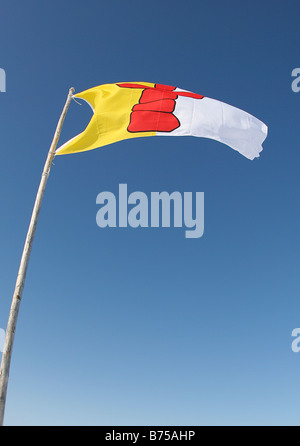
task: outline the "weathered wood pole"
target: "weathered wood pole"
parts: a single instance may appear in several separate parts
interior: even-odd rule
[[[1,364],[0,373],[0,426],[3,425],[6,397],[11,359],[18,314],[23,291],[28,264],[40,210],[45,189],[51,166],[65,117],[74,93],[74,88],[70,88],[67,99],[60,117],[57,126],[48,154],[44,167],[33,210],[28,230],[17,276],[16,283],[9,315]]]

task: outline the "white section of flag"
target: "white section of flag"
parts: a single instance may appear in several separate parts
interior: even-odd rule
[[[242,110],[211,98],[196,99],[180,96],[176,100],[176,105],[173,113],[180,120],[180,127],[170,132],[157,132],[157,136],[192,136],[209,138],[216,140],[229,146],[251,160],[257,157],[262,150],[262,144],[267,136],[268,128],[264,123],[253,116]]]

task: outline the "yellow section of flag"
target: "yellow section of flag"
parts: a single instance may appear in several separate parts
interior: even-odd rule
[[[55,151],[57,155],[67,154],[86,151],[90,150],[122,140],[130,138],[156,135],[156,132],[147,132],[131,133],[127,130],[130,120],[130,116],[132,109],[139,101],[142,91],[146,87],[152,87],[156,84],[144,82],[131,82],[135,85],[140,84],[142,88],[122,88],[115,84],[106,84],[95,87],[74,95],[75,98],[82,98],[90,104],[94,113],[88,125],[84,131],[67,142]]]

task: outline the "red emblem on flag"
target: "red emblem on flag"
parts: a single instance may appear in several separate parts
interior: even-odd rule
[[[121,83],[117,86],[125,88],[136,88],[143,89],[138,104],[134,105],[130,117],[130,122],[127,130],[132,133],[139,132],[170,132],[181,126],[177,117],[173,114],[178,96],[190,97],[196,99],[202,99],[204,96],[188,92],[174,91],[176,87],[159,84],[157,84],[153,87],[148,87],[137,84],[125,83]]]

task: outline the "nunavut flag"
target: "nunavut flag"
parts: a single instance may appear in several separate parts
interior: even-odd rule
[[[166,85],[143,82],[105,84],[84,91],[73,96],[83,99],[89,103],[93,110],[93,115],[85,130],[64,144],[55,151],[57,155],[68,154],[90,150],[122,140],[136,137],[155,136],[193,136],[214,139],[229,146],[251,160],[258,156],[262,149],[262,144],[266,137],[268,129],[265,124],[253,116],[239,109],[222,102],[178,88]]]

